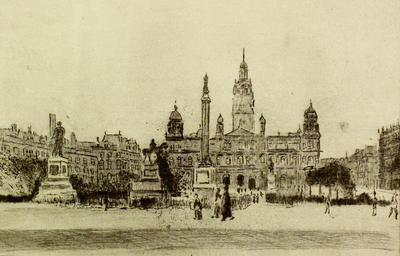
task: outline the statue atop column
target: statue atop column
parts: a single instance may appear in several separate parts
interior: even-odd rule
[[[52,138],[53,142],[54,142],[52,150],[52,156],[56,156],[63,157],[63,146],[64,140],[65,130],[62,126],[62,122],[60,121],[59,121],[54,129],[53,135]]]

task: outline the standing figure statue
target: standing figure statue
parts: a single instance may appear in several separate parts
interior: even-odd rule
[[[269,158],[268,161],[268,169],[270,174],[273,174],[274,170],[274,164],[271,158]]]
[[[52,139],[54,142],[52,152],[52,156],[57,156],[62,157],[63,155],[63,146],[64,140],[65,130],[62,126],[62,122],[60,121],[59,121],[54,129]]]

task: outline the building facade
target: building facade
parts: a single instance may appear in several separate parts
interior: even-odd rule
[[[388,189],[400,189],[400,124],[398,123],[388,126],[390,127],[382,127],[382,129],[378,130],[379,136],[379,172],[380,184],[381,188]]]
[[[102,139],[97,138],[97,142],[89,141],[78,141],[73,131],[68,138],[64,138],[63,156],[68,159],[68,175],[76,175],[81,178],[84,182],[98,184],[108,180],[111,184],[119,181],[119,172],[124,171],[139,175],[143,167],[141,151],[140,147],[134,139],[129,139],[123,136],[120,132],[117,134],[109,134],[105,133]],[[56,114],[49,114],[49,136],[40,135],[33,131],[31,127],[24,131],[18,128],[16,124],[12,124],[10,128],[0,128],[0,150],[7,155],[22,158],[35,158],[43,160],[48,160],[50,153],[50,147],[53,131],[56,125]]]
[[[362,149],[356,149],[354,153],[350,157],[346,158],[346,164],[349,169],[350,167],[352,180],[356,185],[357,187],[361,187],[369,189],[375,189],[379,188],[379,170],[378,151],[377,146],[369,145]]]
[[[252,84],[248,74],[248,67],[243,53],[243,59],[239,67],[239,79],[235,81],[233,88],[232,121],[232,131],[225,133],[224,120],[221,114],[216,121],[216,134],[209,139],[209,156],[212,164],[216,169],[216,183],[220,184],[228,180],[232,188],[247,189],[265,189],[267,185],[268,163],[272,161],[274,168],[276,187],[282,190],[298,192],[304,189],[306,167],[314,167],[319,163],[320,153],[320,134],[317,114],[311,103],[308,108],[304,111],[303,128],[300,128],[295,132],[284,135],[279,134],[266,136],[266,120],[262,114],[259,119],[260,133],[255,133],[254,95],[252,89]],[[202,160],[201,151],[201,129],[205,129],[201,125],[198,131],[187,135],[183,134],[184,121],[176,106],[169,116],[168,131],[165,136],[168,146],[170,167],[174,170],[183,170],[193,177],[193,171]],[[202,105],[204,109],[204,102],[202,97]],[[207,97],[209,92],[207,86]],[[204,114],[202,110],[202,119]]]
[[[0,150],[4,153],[10,156],[21,157],[25,157],[43,159],[47,159],[48,155],[48,140],[47,136],[38,135],[35,131],[29,126],[26,132],[18,128],[17,124],[12,124],[10,128],[0,128]]]

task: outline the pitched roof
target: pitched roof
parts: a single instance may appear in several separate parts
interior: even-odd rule
[[[234,130],[224,136],[255,136],[255,134],[243,128],[236,128],[238,129]]]

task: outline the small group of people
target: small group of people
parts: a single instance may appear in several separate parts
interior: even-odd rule
[[[212,218],[218,218],[222,217],[220,221],[224,221],[229,218],[230,220],[234,219],[233,215],[232,214],[232,206],[231,199],[229,193],[229,186],[225,185],[224,187],[224,191],[221,195],[221,189],[217,187],[214,197],[213,209],[213,213]],[[193,208],[194,212],[194,219],[197,220],[201,220],[202,218],[202,211],[203,205],[197,193],[194,196]]]
[[[398,216],[398,195],[396,191],[393,195],[391,200],[389,213],[388,218],[390,218],[394,212],[395,219],[397,220]],[[376,191],[374,191],[374,196],[372,200],[372,216],[377,216],[377,210],[378,200],[376,196]]]
[[[389,213],[388,218],[390,218],[394,212],[395,219],[397,220],[398,218],[399,209],[397,208],[399,207],[398,200],[398,196],[397,192],[395,192],[391,200]],[[372,216],[377,216],[377,210],[378,200],[376,195],[376,191],[375,190],[373,194],[374,196],[372,200]],[[325,206],[325,214],[326,214],[330,215],[331,211],[331,198],[329,193],[328,196],[324,198]]]

